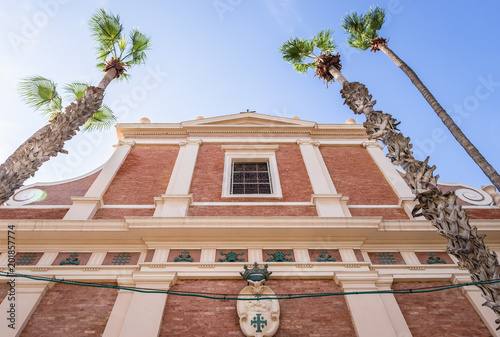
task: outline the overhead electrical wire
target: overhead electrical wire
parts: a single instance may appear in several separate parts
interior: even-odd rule
[[[45,281],[57,283],[81,286],[104,288],[109,288],[121,290],[125,290],[143,293],[162,294],[197,297],[220,300],[256,300],[293,299],[315,297],[322,297],[346,295],[390,294],[408,294],[427,293],[468,286],[475,285],[499,283],[500,279],[485,281],[465,283],[447,286],[439,286],[397,290],[358,291],[343,292],[323,293],[295,294],[275,294],[274,296],[258,295],[247,295],[250,297],[243,297],[239,294],[225,294],[181,291],[164,290],[136,287],[126,287],[114,285],[67,280],[41,276],[6,272],[0,271],[0,276],[18,278],[18,277],[41,281]]]

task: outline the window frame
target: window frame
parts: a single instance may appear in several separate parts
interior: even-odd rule
[[[279,147],[278,145],[224,145],[221,147],[225,154],[222,190],[221,198],[283,198],[280,184],[278,168],[275,154]],[[238,163],[251,162],[267,162],[270,178],[271,194],[231,194],[232,184],[232,170],[234,162]]]

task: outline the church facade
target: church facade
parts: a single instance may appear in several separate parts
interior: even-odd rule
[[[15,273],[36,277],[16,277],[14,286],[8,277],[0,277],[0,336],[104,336],[108,337],[205,336],[497,336],[494,312],[484,306],[480,290],[474,286],[452,287],[471,281],[467,271],[458,267],[456,258],[446,253],[446,242],[426,220],[411,216],[415,198],[400,172],[388,161],[379,142],[369,140],[362,124],[327,124],[247,112],[178,123],[151,123],[147,120],[117,125],[118,142],[110,159],[101,167],[81,177],[61,182],[30,185],[19,190],[0,210],[0,272],[12,271],[9,263],[15,261]],[[499,195],[492,187],[480,188],[457,183],[441,183],[441,189],[455,193],[491,249],[500,252],[500,214]],[[278,298],[268,305],[253,301],[252,309],[235,299],[244,291],[271,294]],[[271,273],[258,285],[240,275],[255,266],[258,273]],[[395,291],[430,289],[449,286],[448,290],[425,293],[391,293]],[[9,250],[9,229],[15,234],[15,251]],[[13,306],[15,330],[9,325]]]

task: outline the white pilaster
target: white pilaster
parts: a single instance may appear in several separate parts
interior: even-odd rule
[[[93,252],[87,264],[87,266],[97,266],[102,265],[107,253],[105,252]]]
[[[346,301],[349,308],[356,332],[358,337],[399,337],[394,328],[389,314],[385,306],[384,302],[379,294],[366,294],[361,295],[345,295]],[[369,291],[377,291],[378,289],[375,283],[377,279],[376,273],[365,274],[345,273],[335,273],[335,279],[336,283],[342,286],[344,292]]]
[[[294,248],[293,250],[294,252],[295,262],[311,262],[308,250],[307,248]]]
[[[190,140],[179,142],[180,148],[168,185],[166,192],[161,198],[155,198],[156,209],[153,216],[158,217],[183,217],[187,215],[188,208],[193,198],[189,193],[190,188],[199,148],[202,141],[198,139],[195,140]]]
[[[395,297],[394,294],[386,293],[388,294],[380,294],[380,297],[383,303],[391,321],[393,327],[398,337],[411,337],[412,335]],[[379,291],[392,291],[391,286],[393,282],[393,278],[389,276],[380,277],[376,284]]]
[[[257,262],[259,263],[263,262],[262,255],[262,249],[258,248],[249,248],[248,251],[248,262],[251,263]]]
[[[214,248],[205,248],[201,250],[200,261],[200,262],[205,263],[213,263],[214,261],[218,261],[216,259],[216,249]]]
[[[87,192],[84,197],[73,197],[72,200],[73,204],[64,217],[63,220],[86,220],[91,219],[97,211],[103,204],[102,198],[108,187],[128,155],[131,149],[136,143],[132,141],[120,141],[113,154],[103,168],[100,173]]]
[[[170,249],[155,249],[155,252],[153,256],[152,262],[159,263],[163,263],[167,262],[168,257]]]
[[[500,337],[500,331],[496,329],[497,327],[494,320],[498,319],[497,315],[489,308],[483,305],[486,301],[482,296],[482,292],[478,287],[474,286],[466,286],[460,288],[465,297],[467,298],[473,307],[488,329],[490,333],[494,336]],[[454,275],[452,279],[452,283],[456,284],[468,283],[472,281],[468,275]]]
[[[351,216],[347,206],[347,199],[338,194],[319,150],[319,142],[308,139],[300,139],[296,141],[299,146],[313,190],[312,202],[316,205],[318,216],[323,217],[349,217]]]
[[[408,266],[409,265],[419,265],[421,264],[418,258],[414,252],[412,251],[400,251],[402,257]]]
[[[44,252],[43,256],[40,259],[37,264],[39,266],[50,266],[53,264],[59,253],[57,252]]]
[[[415,204],[413,200],[414,196],[410,188],[394,166],[382,151],[383,147],[378,141],[367,141],[362,144],[366,149],[396,194],[399,199],[399,203],[412,220],[411,210],[412,211]]]
[[[167,294],[155,293],[144,293],[134,292],[129,302],[128,307],[119,336],[120,337],[158,337],[160,329],[167,298]],[[133,275],[133,279],[136,287],[141,287],[162,290],[168,290],[175,282],[177,277],[175,273],[149,273],[141,272]]]
[[[358,262],[353,249],[348,249],[340,248],[339,251],[340,254],[342,259],[342,262]]]
[[[0,305],[0,309],[1,317],[5,318],[0,325],[0,336],[5,337],[15,337],[20,336],[23,330],[39,303],[45,293],[53,284],[49,282],[17,278],[15,280],[15,300],[9,301],[9,296],[7,296]],[[15,310],[14,318],[15,320],[14,330],[7,325],[12,323],[8,319],[10,316],[9,310]]]

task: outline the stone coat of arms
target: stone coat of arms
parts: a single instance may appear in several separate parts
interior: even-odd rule
[[[279,321],[280,311],[278,299],[267,299],[265,298],[277,296],[269,287],[261,285],[266,280],[256,281],[246,280],[253,285],[244,288],[239,294],[239,298],[258,298],[258,300],[237,300],[237,310],[240,321],[240,326],[246,337],[264,337],[273,336],[279,328]]]

